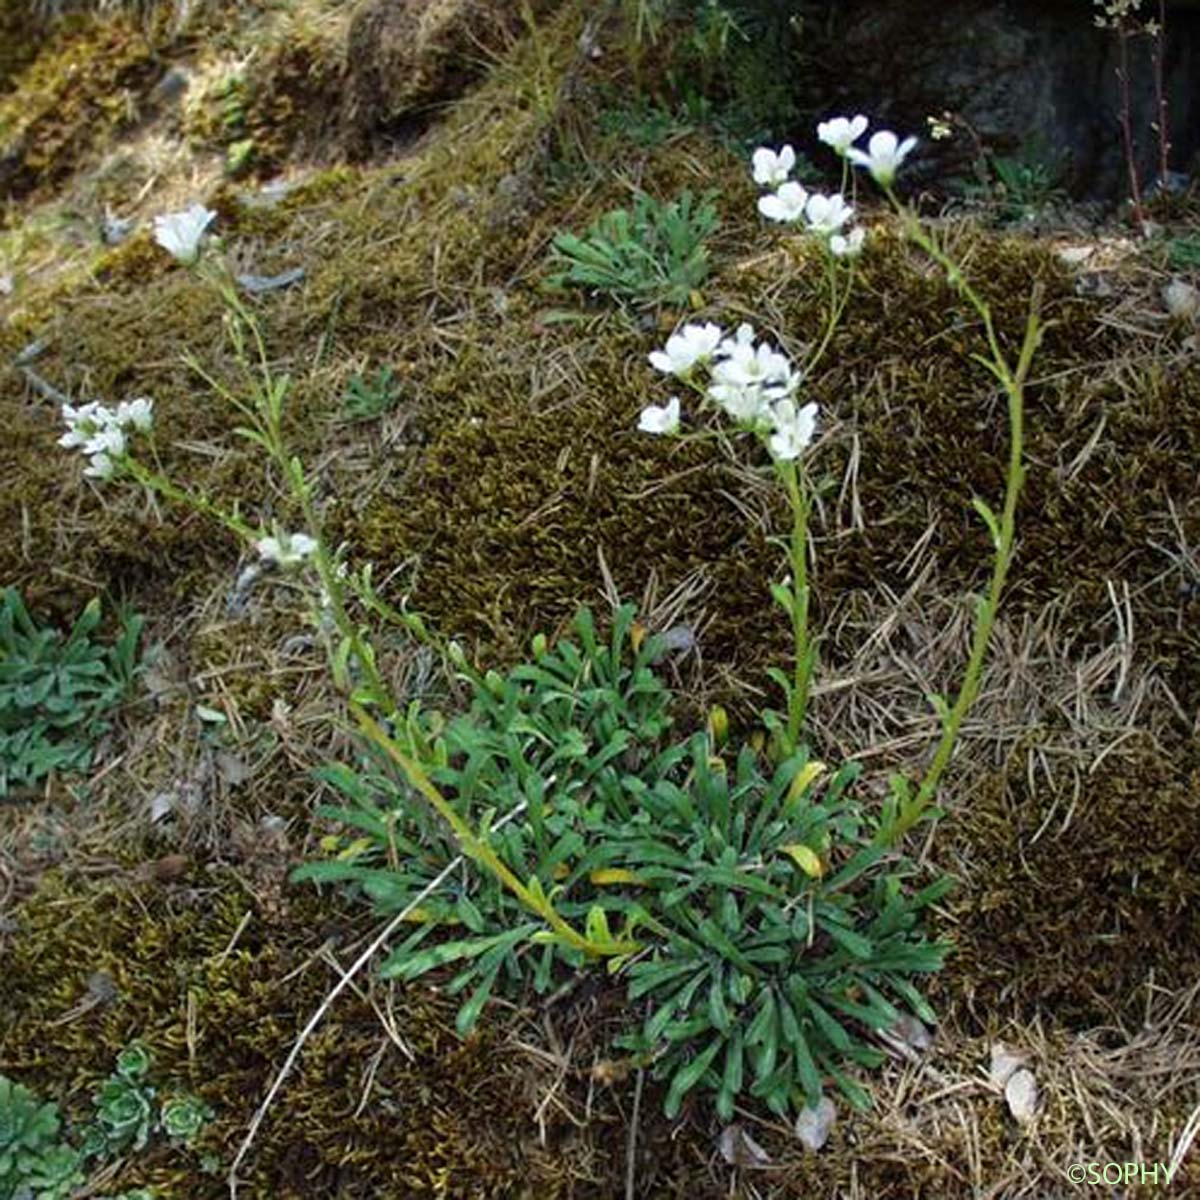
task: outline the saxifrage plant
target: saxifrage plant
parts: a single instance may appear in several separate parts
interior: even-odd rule
[[[546,283],[553,288],[578,287],[641,303],[687,304],[707,277],[711,265],[705,240],[717,229],[718,217],[710,195],[696,199],[687,189],[673,202],[661,202],[639,191],[631,209],[619,208],[602,215],[582,236],[563,232],[553,240],[555,256],[564,269],[551,273]]]
[[[67,635],[50,626],[39,626],[29,614],[18,591],[10,586],[0,593],[0,799],[16,787],[34,787],[52,771],[71,772],[88,770],[96,741],[108,728],[105,717],[126,693],[137,671],[136,650],[143,622],[141,616],[123,613],[121,631],[114,645],[104,646],[92,638],[102,616],[99,600],[90,601]]]
[[[823,122],[817,135],[842,158],[842,191],[811,195],[790,177],[796,154],[759,148],[752,163],[763,217],[800,227],[822,247],[828,295],[825,331],[799,366],[745,323],[732,336],[713,323],[683,327],[650,360],[760,439],[791,504],[790,578],[769,589],[793,625],[792,672],[774,671],[787,712],[761,714],[773,734],[766,767],[749,748],[725,762],[716,712],[709,732],[671,743],[664,697],[651,669],[658,647],[625,609],[617,614],[611,645],[601,645],[587,615],[575,623],[583,646],[534,644],[534,660],[504,677],[480,673],[414,614],[392,608],[373,585],[369,565],[356,571],[323,538],[315,482],[284,443],[282,415],[290,380],[273,372],[261,332],[224,271],[212,277],[228,308],[234,351],[258,375],[247,400],[189,361],[247,420],[238,432],[260,448],[297,506],[304,532],[264,531],[144,465],[123,440],[85,429],[82,444],[101,478],[123,476],[220,519],[274,568],[308,580],[336,681],[365,738],[368,754],[360,768],[330,767],[324,777],[352,801],[334,814],[361,833],[330,862],[303,868],[305,876],[355,883],[416,930],[391,951],[386,970],[408,979],[453,963],[452,991],[466,994],[459,1027],[470,1029],[491,993],[507,982],[546,988],[556,972],[602,963],[627,977],[630,997],[646,1009],[625,1041],[643,1063],[670,1080],[666,1105],[673,1112],[698,1085],[712,1091],[723,1114],[747,1091],[779,1111],[813,1105],[830,1081],[858,1104],[866,1097],[851,1071],[879,1060],[869,1036],[908,1013],[930,1020],[914,980],[939,966],[945,948],[927,941],[918,927],[922,911],[943,892],[944,879],[916,888],[900,847],[905,833],[932,814],[938,784],[979,684],[984,656],[1013,554],[1016,503],[1023,478],[1023,388],[1041,335],[1036,292],[1015,362],[1002,351],[989,307],[894,190],[895,175],[916,141],[878,130],[861,151],[866,117]],[[801,740],[819,643],[808,628],[807,524],[811,490],[805,461],[817,427],[817,404],[800,402],[803,383],[830,348],[867,240],[844,193],[851,165],[865,167],[893,205],[907,234],[980,317],[988,353],[978,356],[1008,400],[1011,440],[1003,510],[973,501],[996,550],[991,581],[977,608],[970,657],[956,698],[930,697],[943,732],[919,786],[896,774],[883,807],[868,811],[848,794],[852,770],[837,771],[821,796],[822,767]],[[474,689],[471,712],[448,722],[414,702],[403,709],[376,662],[371,620],[400,626],[439,652]],[[640,427],[658,436],[681,432],[680,401],[645,408]],[[190,263],[204,231],[204,213],[197,213],[191,242],[166,248]],[[609,270],[615,260],[601,254],[588,265]]]

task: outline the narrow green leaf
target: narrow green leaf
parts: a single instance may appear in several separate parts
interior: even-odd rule
[[[724,999],[724,971],[719,968],[713,972],[713,978],[709,989],[708,1006],[709,1018],[713,1026],[723,1034],[728,1034],[732,1023],[730,1015]]]
[[[817,924],[827,934],[854,957],[862,961],[870,961],[874,952],[874,947],[871,941],[833,921],[818,917]]]
[[[671,1083],[664,1108],[667,1118],[673,1118],[678,1115],[684,1096],[698,1083],[710,1066],[724,1043],[724,1038],[714,1038],[710,1044],[692,1060],[677,1071]]]
[[[771,594],[774,599],[783,609],[790,619],[794,620],[794,605],[795,597],[792,589],[778,583],[771,583],[770,589]]]
[[[460,1036],[467,1036],[473,1029],[490,995],[500,966],[488,972],[467,1001],[460,1008],[456,1017],[456,1028]]]
[[[838,1022],[816,1001],[809,997],[807,1001],[807,1010],[815,1026],[836,1050],[844,1052],[850,1049],[852,1038],[842,1025]]]
[[[1001,530],[999,522],[995,514],[986,501],[979,497],[972,497],[971,505],[983,520],[988,529],[995,550],[999,551],[1002,543]]]

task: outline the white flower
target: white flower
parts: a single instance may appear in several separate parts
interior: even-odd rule
[[[80,447],[86,455],[103,453],[119,456],[125,452],[125,438],[116,420],[116,413],[94,401],[77,408],[63,404],[63,413],[68,425],[68,432],[59,438],[59,444],[67,448]]]
[[[74,424],[68,426],[68,431],[58,439],[58,445],[68,449],[84,446],[94,435],[95,430],[82,424]]]
[[[851,145],[855,141],[864,133],[868,125],[868,119],[860,114],[851,119],[839,117],[818,124],[817,131],[819,140],[828,145],[840,156],[845,156]]]
[[[90,455],[103,455],[113,458],[118,458],[125,454],[126,442],[124,433],[118,425],[111,423],[96,431],[86,442],[83,447],[84,453]]]
[[[680,420],[680,402],[678,397],[671,397],[665,406],[649,405],[641,411],[638,427],[640,431],[655,434],[672,434],[678,431]]]
[[[290,534],[282,533],[277,536],[264,537],[255,543],[256,548],[263,559],[276,564],[282,568],[298,564],[311,555],[318,545],[314,539],[303,533]]]
[[[131,426],[138,431],[145,432],[151,428],[153,402],[149,399],[142,396],[131,401],[119,403],[116,412],[116,421],[123,427]]]
[[[706,396],[738,423],[755,424],[769,415],[768,409],[769,405],[762,388],[751,385],[740,386],[726,383],[713,383],[707,390]]]
[[[805,209],[805,213],[810,230],[818,235],[829,236],[838,233],[841,229],[853,216],[854,209],[846,204],[840,192],[830,196],[815,194],[808,199]]]
[[[68,404],[62,404],[62,414],[68,425],[72,427],[88,422],[98,425],[105,423],[105,415],[109,411],[97,402],[93,401],[76,407]]]
[[[66,448],[83,447],[99,431],[109,424],[111,413],[97,402],[90,402],[77,407],[67,404],[62,404],[62,415],[69,431],[58,439],[58,443]]]
[[[766,147],[761,147],[755,150],[752,157],[753,175],[755,182],[763,186],[774,187],[786,181],[795,165],[796,157],[794,150],[790,145],[785,145],[778,154]]]
[[[854,257],[861,252],[865,240],[866,230],[861,226],[853,229],[845,237],[837,233],[830,238],[829,247],[832,254],[837,257]]]
[[[784,182],[775,193],[761,197],[758,201],[758,208],[762,215],[772,220],[782,222],[792,222],[802,219],[808,194],[800,184],[793,182]]]
[[[154,221],[155,241],[183,264],[192,264],[198,256],[200,238],[217,213],[195,202],[185,211],[156,217]]]
[[[714,353],[719,357],[732,355],[738,346],[752,345],[755,331],[749,323],[742,322],[736,331],[733,337],[727,337],[719,345]]]
[[[792,365],[785,355],[764,342],[756,348],[750,342],[740,342],[731,347],[727,354],[713,369],[713,379],[716,383],[736,387],[778,385],[790,385],[793,377]]]
[[[773,381],[762,385],[762,391],[766,401],[772,402],[792,396],[799,387],[802,380],[801,373],[793,370],[789,364],[787,374],[779,377]]]
[[[650,363],[658,370],[668,374],[685,375],[697,362],[709,360],[717,350],[724,333],[716,324],[709,323],[702,325],[688,324],[667,340],[665,350],[652,352],[649,356]]]
[[[867,168],[877,183],[884,187],[889,187],[894,179],[896,171],[905,158],[917,144],[916,137],[910,137],[899,143],[895,134],[889,131],[879,131],[870,138],[867,153],[851,147],[847,152],[850,160],[857,165]]]
[[[96,453],[91,457],[89,467],[85,468],[84,475],[105,480],[110,479],[115,472],[116,463],[105,453]]]
[[[90,459],[84,475],[105,480],[114,476],[127,452],[126,426],[144,430],[150,427],[152,402],[143,398],[124,403],[114,410],[93,401],[76,407],[66,403],[61,408],[68,431],[57,440],[65,448],[79,448]]]
[[[769,451],[777,461],[788,461],[796,459],[811,442],[815,431],[815,421],[818,405],[811,402],[798,410],[793,400],[789,398],[778,401],[773,407],[771,415],[775,425],[775,431],[769,440]]]

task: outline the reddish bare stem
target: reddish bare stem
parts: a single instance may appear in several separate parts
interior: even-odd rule
[[[1168,115],[1168,103],[1165,87],[1165,38],[1166,0],[1159,0],[1159,17],[1157,30],[1153,37],[1154,48],[1153,53],[1156,97],[1158,112],[1158,134],[1160,157],[1159,174],[1160,186],[1165,189],[1167,185],[1171,144],[1169,136]]]
[[[1123,24],[1118,31],[1118,40],[1120,64],[1116,72],[1120,86],[1121,96],[1121,120],[1123,141],[1129,177],[1130,193],[1133,209],[1133,220],[1140,230],[1144,229],[1145,219],[1136,162],[1132,126],[1128,63],[1128,30]]]

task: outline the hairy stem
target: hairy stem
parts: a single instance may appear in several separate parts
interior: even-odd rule
[[[1000,383],[1007,400],[1010,438],[1005,494],[990,584],[985,596],[978,605],[969,658],[957,697],[943,720],[943,731],[932,760],[914,796],[900,807],[893,822],[879,831],[876,843],[892,845],[919,821],[932,804],[940,778],[948,764],[963,720],[977,696],[988,644],[1015,549],[1015,513],[1025,474],[1023,459],[1024,429],[1024,387],[1044,330],[1040,318],[1041,284],[1035,285],[1029,306],[1025,331],[1016,366],[1012,367],[1000,348],[989,306],[963,277],[960,269],[926,232],[912,213],[903,207],[889,189],[888,196],[904,222],[906,234],[946,270],[949,280],[978,312],[984,326],[992,360],[980,359]]]
[[[229,512],[214,504],[202,495],[188,491],[175,485],[168,476],[159,471],[151,470],[133,458],[126,458],[124,463],[130,474],[147,489],[160,493],[169,499],[186,504],[200,512],[215,519],[239,537],[252,542],[258,533],[243,522],[235,512]]]

